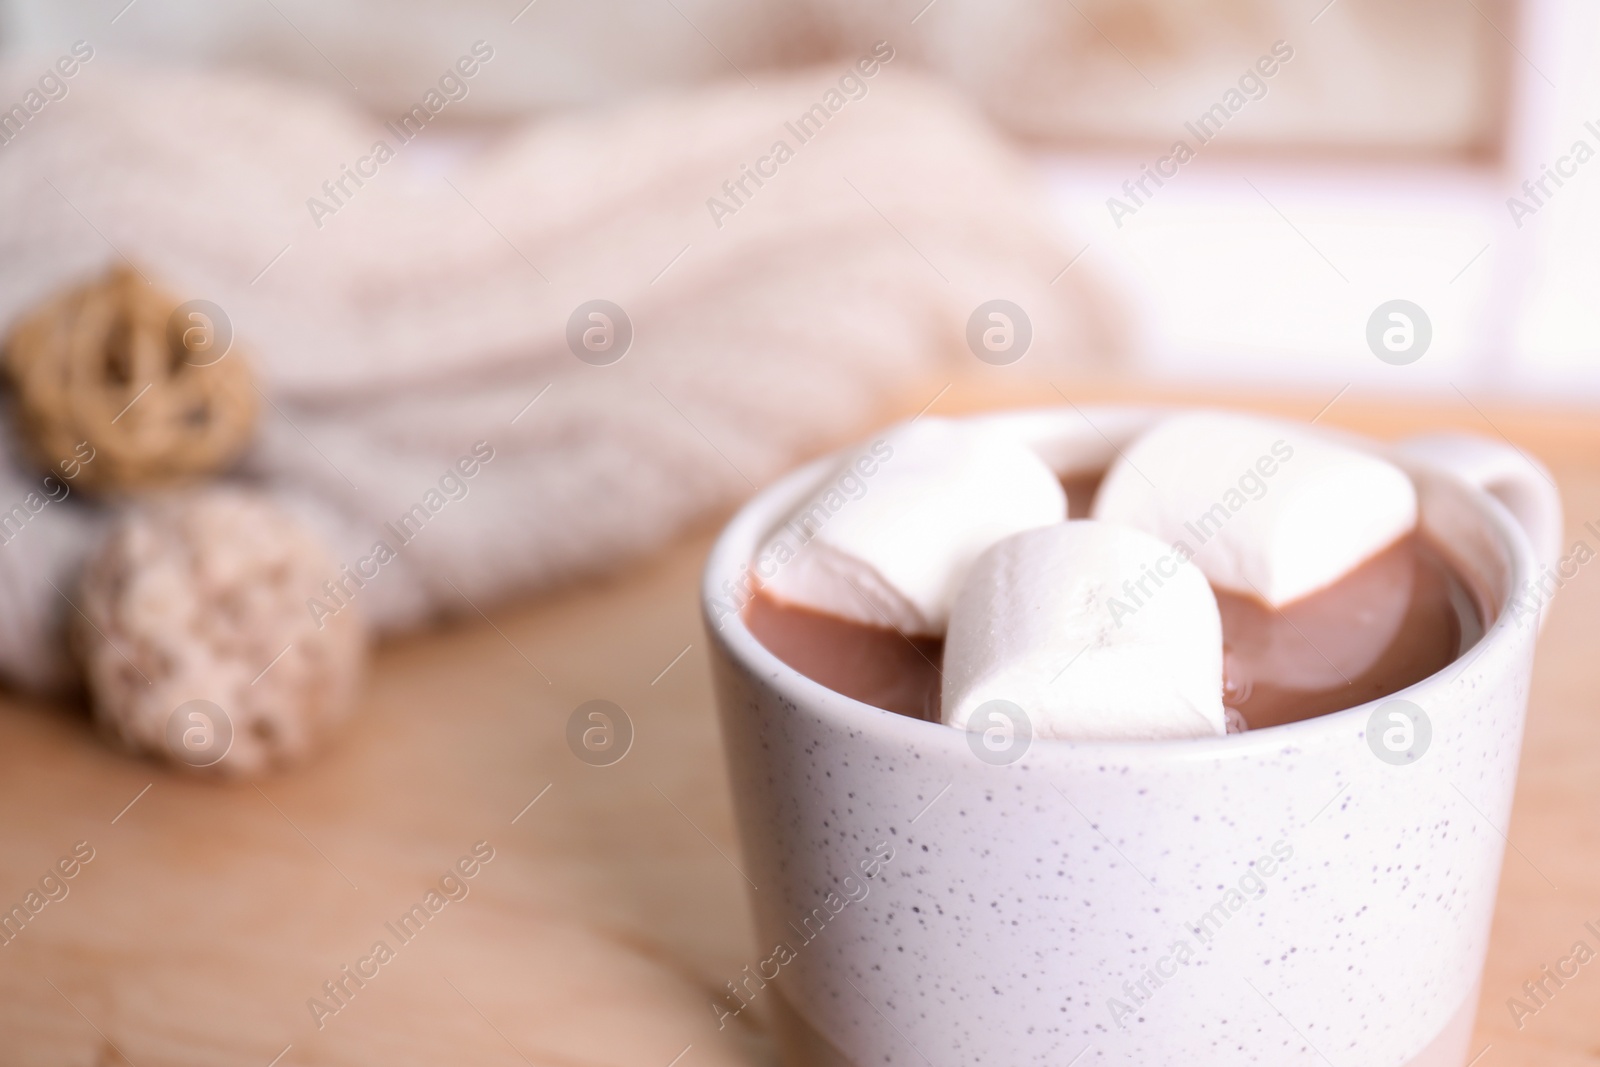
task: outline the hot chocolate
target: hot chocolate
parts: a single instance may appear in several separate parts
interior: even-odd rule
[[[1278,609],[1228,590],[1214,589],[1222,619],[1224,646],[1224,705],[1238,712],[1249,729],[1278,725],[1355,706],[1400,690],[1444,668],[1483,635],[1481,603],[1436,547],[1419,533],[1410,533],[1327,588]],[[749,630],[781,660],[824,686],[868,704],[913,717],[939,721],[943,639],[909,637],[888,628],[865,625],[782,602],[762,593],[745,610]],[[1097,478],[1079,476],[1064,481],[1075,519],[1092,498]]]

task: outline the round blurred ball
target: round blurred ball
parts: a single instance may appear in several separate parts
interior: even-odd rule
[[[222,309],[207,301],[178,302],[126,268],[116,268],[102,278],[65,291],[19,321],[6,344],[5,369],[16,397],[20,432],[38,461],[52,469],[93,456],[75,475],[75,485],[92,490],[136,489],[178,485],[223,469],[236,458],[250,439],[258,404],[248,363],[235,348],[231,325]]]
[[[316,538],[265,496],[228,488],[214,488],[160,497],[124,515],[86,569],[80,584],[74,643],[83,664],[96,720],[126,745],[205,773],[249,777],[303,760],[351,710],[364,663],[365,637],[353,603],[313,620],[307,599],[328,600],[321,585],[337,578],[336,566]]]

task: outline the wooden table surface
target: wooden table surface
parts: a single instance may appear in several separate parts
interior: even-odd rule
[[[710,528],[621,573],[380,648],[359,716],[314,765],[259,783],[221,785],[188,778],[108,750],[77,710],[9,697],[0,702],[0,911],[16,904],[81,841],[94,855],[0,954],[0,1064],[246,1067],[357,1064],[709,1067],[774,1063],[759,1009],[719,1033],[709,1004],[717,989],[755,958],[695,596]],[[1506,1001],[1581,940],[1600,950],[1585,921],[1600,927],[1600,565],[1582,570],[1556,598],[1539,656],[1520,783],[1474,1045],[1477,1067],[1573,1067],[1600,1064],[1600,959],[1587,965],[1533,1016],[1514,1023]],[[1509,437],[1552,467],[1566,501],[1570,544],[1600,512],[1600,418],[1445,399],[1421,406],[1351,395],[1340,397],[1322,420],[1388,437],[1447,426]],[[596,697],[617,702],[637,730],[628,756],[610,767],[585,766],[566,747],[565,722],[576,705]],[[478,866],[408,942],[389,931],[473,847],[494,857]],[[999,391],[992,384],[953,387],[934,408],[950,412],[1056,393]],[[1214,397],[1310,418],[1330,396]],[[1074,401],[1151,396],[1150,391],[1080,383],[1067,388]],[[314,1013],[307,1003],[341,978],[351,992],[337,1012]],[[386,962],[361,963],[379,939],[398,946]],[[346,965],[372,974],[359,986],[343,976]]]

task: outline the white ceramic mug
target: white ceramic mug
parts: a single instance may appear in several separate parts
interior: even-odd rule
[[[834,692],[788,668],[754,638],[728,600],[766,536],[835,469],[837,456],[806,466],[761,493],[730,522],[709,558],[703,591],[730,774],[762,958],[730,983],[719,1014],[760,1008],[777,1021],[786,1064],[804,1065],[1217,1065],[1327,1063],[1343,1067],[1460,1066],[1466,1062],[1514,788],[1539,612],[1517,597],[1557,553],[1560,504],[1546,473],[1514,450],[1472,437],[1436,437],[1392,447],[1351,439],[1400,463],[1416,480],[1424,530],[1490,604],[1486,635],[1448,668],[1382,701],[1295,723],[1207,740],[1105,743],[1034,741],[1014,763],[995,765],[975,757],[967,732],[873,708]],[[1062,408],[984,416],[1016,431],[1064,476],[1094,471],[1163,411],[1128,408]],[[1386,762],[1366,735],[1379,707],[1398,697],[1424,709],[1432,741],[1412,762]]]

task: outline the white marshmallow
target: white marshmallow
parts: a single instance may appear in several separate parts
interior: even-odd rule
[[[1083,519],[1020,534],[994,545],[971,569],[954,606],[943,657],[942,716],[946,724],[973,729],[973,714],[990,700],[1008,700],[1026,713],[1034,737],[1079,740],[1185,738],[1224,735],[1222,630],[1216,599],[1203,574],[1171,547],[1136,529]]]
[[[1066,496],[1058,479],[1046,464],[1015,436],[1000,428],[925,416],[896,427],[851,456],[812,499],[772,534],[759,557],[773,573],[760,575],[764,587],[777,598],[846,619],[918,635],[942,635],[957,588],[973,560],[993,543],[1016,532],[1066,520]]]
[[[1417,520],[1416,492],[1408,476],[1394,465],[1304,425],[1239,414],[1196,412],[1167,419],[1140,436],[1109,471],[1095,498],[1093,518],[1135,526],[1175,546],[1182,544],[1214,585],[1280,607],[1328,586],[1414,528]]]

